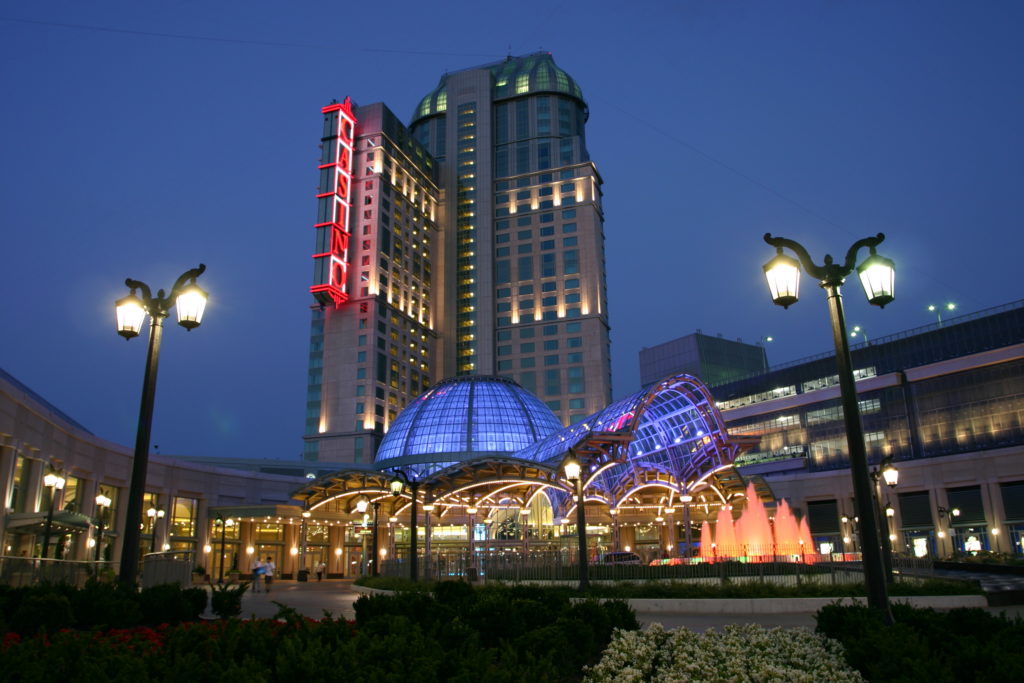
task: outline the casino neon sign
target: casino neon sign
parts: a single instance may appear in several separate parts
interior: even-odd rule
[[[354,145],[355,119],[350,98],[346,97],[343,103],[333,103],[322,108],[324,119],[324,131],[320,169],[316,231],[316,251],[313,255],[314,263],[314,283],[309,290],[321,304],[333,303],[337,307],[349,299],[347,288],[348,250],[350,235],[350,216]]]

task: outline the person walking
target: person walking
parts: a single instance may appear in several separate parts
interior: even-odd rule
[[[253,593],[260,593],[260,583],[265,571],[265,566],[261,559],[257,556],[254,560],[251,569],[252,575]]]
[[[272,583],[276,566],[272,559],[269,555],[263,565],[264,571],[263,575],[264,583],[264,589],[266,593],[270,593],[270,587]]]
[[[316,570],[317,582],[322,581],[322,579],[326,569],[326,565],[323,561],[319,561],[316,566]]]

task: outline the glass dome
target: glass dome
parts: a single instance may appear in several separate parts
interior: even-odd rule
[[[512,454],[561,429],[561,423],[551,410],[538,399],[508,378],[480,376],[464,376],[442,381],[414,400],[395,420],[383,440],[375,458],[376,467],[380,469],[401,468],[409,475],[420,478],[455,463],[488,455],[499,456]]]

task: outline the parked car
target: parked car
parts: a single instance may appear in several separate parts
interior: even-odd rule
[[[603,553],[599,558],[597,564],[613,564],[618,565],[622,564],[633,565],[641,565],[641,559],[637,553],[621,551]]]

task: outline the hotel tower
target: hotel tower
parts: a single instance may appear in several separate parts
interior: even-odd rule
[[[304,457],[309,460],[368,463],[392,421],[410,401],[436,381],[456,375],[498,375],[511,378],[546,403],[568,425],[604,407],[610,400],[610,361],[600,177],[585,148],[587,107],[578,84],[544,52],[445,74],[417,106],[408,128],[382,103],[359,107],[347,99],[324,106],[317,216]]]

